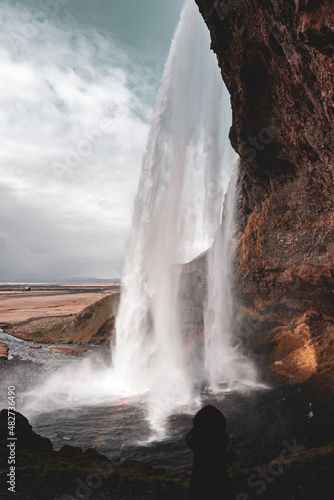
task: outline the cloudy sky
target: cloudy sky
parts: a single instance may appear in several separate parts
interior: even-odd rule
[[[119,277],[123,263],[125,247],[130,228],[133,204],[149,129],[154,99],[182,7],[183,0],[70,0],[0,0],[0,99],[1,103],[0,196],[0,281],[50,281],[74,276],[108,278]]]

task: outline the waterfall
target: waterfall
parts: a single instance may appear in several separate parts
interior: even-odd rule
[[[81,407],[87,405],[129,405],[144,402],[153,437],[160,440],[165,434],[166,418],[176,412],[192,412],[200,406],[203,385],[214,391],[224,391],[254,384],[256,376],[252,363],[246,358],[237,342],[233,322],[233,298],[231,294],[231,246],[234,223],[235,184],[237,156],[232,149],[228,137],[231,121],[230,98],[222,80],[215,55],[210,50],[209,32],[193,0],[186,0],[171,48],[156,101],[148,144],[144,159],[123,277],[123,286],[120,307],[116,323],[116,345],[112,348],[111,367],[87,358],[51,374],[43,385],[28,395],[24,411],[31,413],[37,408]],[[183,320],[185,315],[182,293],[185,264],[205,251],[208,272],[205,279],[207,291],[204,309],[204,328],[199,332],[185,332]],[[223,201],[225,208],[222,224],[222,211]]]
[[[218,235],[208,258],[208,304],[206,314],[206,362],[211,387],[216,387],[220,382],[233,383],[252,374],[240,368],[242,358],[231,344],[231,301],[229,296],[230,274],[228,267],[226,231],[218,231],[223,198],[237,158],[228,142],[228,131],[231,122],[229,96],[223,84],[216,58],[209,49],[210,43],[209,33],[193,0],[187,0],[172,45],[155,105],[152,127],[143,166],[123,280],[124,287],[116,326],[117,340],[113,356],[114,380],[118,390],[125,395],[149,391],[149,414],[155,430],[162,430],[165,417],[181,405],[188,405],[196,400],[193,367],[189,366],[186,341],[181,330],[179,293],[182,263],[189,259],[189,249],[200,239],[207,248],[212,242],[214,234]],[[229,221],[226,227],[228,233],[233,216],[230,210]]]
[[[241,390],[257,384],[257,374],[254,364],[244,353],[242,347],[238,342],[237,330],[235,332],[234,307],[234,302],[232,290],[233,268],[233,251],[232,246],[235,227],[236,180],[237,176],[235,171],[231,178],[228,191],[225,196],[224,205],[224,215],[222,223],[216,232],[213,245],[208,254],[208,295],[205,313],[205,359],[207,371],[208,385],[214,392],[235,389]]]

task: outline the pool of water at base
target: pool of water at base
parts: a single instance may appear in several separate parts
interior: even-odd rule
[[[233,465],[242,466],[256,466],[264,464],[280,455],[284,449],[291,451],[324,445],[334,438],[332,414],[322,402],[311,400],[309,393],[302,388],[293,388],[282,390],[277,388],[246,395],[235,393],[226,394],[223,399],[205,392],[202,395],[202,405],[213,404],[224,412],[228,422],[227,431],[230,437],[230,450],[234,456]],[[44,436],[50,438],[56,449],[60,449],[66,443],[84,448],[93,447],[110,458],[116,456],[144,461],[155,467],[164,467],[170,472],[191,470],[192,454],[185,444],[185,436],[192,426],[192,416],[186,413],[169,416],[166,426],[166,438],[159,442],[150,440],[150,428],[146,417],[144,401],[129,405],[100,406],[55,410],[50,413],[35,415],[31,421],[35,431]]]
[[[234,466],[257,466],[262,465],[277,457],[285,449],[309,448],[323,446],[334,440],[334,415],[323,400],[317,399],[304,385],[281,388],[273,387],[269,389],[252,391],[247,393],[229,392],[214,395],[203,388],[201,395],[201,405],[214,404],[225,414],[228,423],[227,430],[231,440],[229,449],[234,454]],[[145,400],[138,399],[109,404],[59,408],[55,404],[51,410],[40,412],[35,407],[33,415],[27,415],[35,432],[51,440],[55,449],[59,449],[66,444],[87,448],[92,447],[110,458],[118,456],[122,459],[130,458],[145,461],[155,467],[165,467],[169,472],[190,471],[192,460],[192,452],[186,447],[185,436],[192,426],[192,417],[187,410],[170,416],[166,424],[166,438],[160,441],[151,440],[151,431],[147,417]],[[0,331],[0,340],[6,342],[10,348],[13,358],[0,365],[0,375],[3,382],[0,397],[1,407],[5,407],[7,385],[16,385],[18,393],[18,410],[23,412],[25,396],[31,389],[36,389],[49,374],[69,364],[72,360],[50,351],[47,345],[36,351],[28,348],[31,343],[16,339]],[[104,347],[94,352],[94,362],[98,365],[110,356],[109,350]]]

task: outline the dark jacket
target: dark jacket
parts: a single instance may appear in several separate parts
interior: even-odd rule
[[[194,456],[189,493],[189,500],[230,500],[230,495],[229,482],[226,470],[226,450],[229,444],[229,437],[225,430],[224,424],[208,418],[206,422],[203,421],[196,425],[195,416],[193,428],[186,437],[186,443],[193,452]]]

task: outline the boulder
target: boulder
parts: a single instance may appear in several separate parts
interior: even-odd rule
[[[8,358],[8,348],[6,344],[4,343],[0,343],[0,360],[7,360]]]

